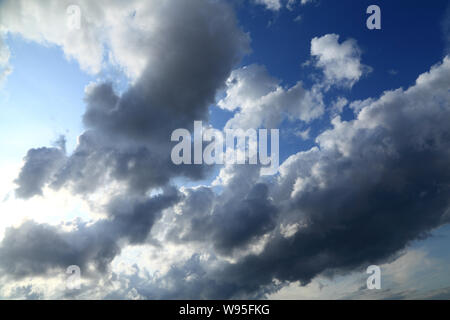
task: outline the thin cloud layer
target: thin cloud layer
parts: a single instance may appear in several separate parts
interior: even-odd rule
[[[233,67],[247,50],[247,36],[237,28],[233,12],[226,4],[198,0],[185,5],[165,3],[162,7],[161,17],[157,24],[159,32],[149,39],[143,49],[148,49],[147,55],[159,63],[148,66],[136,83],[120,96],[116,94],[111,83],[103,83],[91,84],[87,89],[85,98],[87,106],[83,119],[87,130],[79,139],[79,144],[73,153],[60,168],[55,168],[51,163],[41,162],[41,168],[29,164],[34,158],[28,159],[26,170],[22,175],[33,176],[32,170],[45,171],[46,183],[57,189],[67,185],[79,193],[92,192],[99,186],[114,180],[122,181],[132,191],[145,193],[149,188],[163,186],[168,183],[171,177],[183,175],[194,179],[200,179],[207,168],[197,167],[177,167],[170,160],[170,135],[176,128],[191,128],[195,120],[208,120],[208,105],[213,103],[216,92],[228,76]],[[29,182],[24,178],[17,180],[21,188],[32,188],[21,186]],[[39,182],[40,188],[44,183],[42,178]],[[208,28],[209,32],[197,32]],[[28,191],[27,196],[33,195]]]

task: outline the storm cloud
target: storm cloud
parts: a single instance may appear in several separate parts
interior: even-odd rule
[[[450,130],[448,124],[450,120],[450,58],[446,57],[443,62],[418,78],[416,84],[407,90],[388,91],[362,110],[354,121],[342,122],[337,118],[333,121],[334,128],[323,133],[317,139],[319,147],[293,156],[283,164],[278,183],[272,186],[272,193],[283,213],[280,217],[280,224],[296,225],[296,232],[288,236],[279,231],[266,245],[261,253],[249,255],[236,263],[230,264],[220,271],[220,279],[240,289],[236,293],[243,291],[250,295],[275,285],[275,280],[283,282],[299,281],[305,285],[319,274],[355,269],[375,263],[386,262],[413,240],[427,237],[431,230],[449,222],[450,216],[450,152]]]
[[[174,266],[167,275],[177,290],[171,291],[161,281],[159,291],[155,287],[151,297],[179,298],[183,297],[224,298],[260,298],[279,289],[283,284],[298,281],[305,286],[319,274],[327,276],[390,261],[413,240],[426,238],[432,230],[449,222],[450,216],[450,173],[448,164],[450,160],[450,133],[448,123],[450,119],[450,60],[447,56],[443,62],[418,78],[416,84],[407,90],[400,89],[386,92],[361,110],[354,121],[345,122],[334,119],[334,127],[317,137],[318,147],[292,156],[281,166],[279,180],[271,184],[269,194],[277,211],[271,218],[277,220],[277,227],[263,230],[271,236],[260,252],[252,252],[233,262],[226,262],[215,256],[205,261],[194,257],[184,265]],[[249,235],[258,233],[258,223],[252,222],[247,225],[246,215],[234,215],[231,209],[226,216],[219,212],[198,216],[202,211],[213,212],[213,194],[206,188],[189,191],[184,213],[178,221],[178,232],[183,224],[203,235],[206,242],[224,244],[222,236],[227,230],[231,233],[239,229],[239,223],[247,228]],[[234,171],[236,181],[245,181],[245,171]],[[259,222],[263,223],[265,210],[258,207]],[[221,217],[227,219],[208,226],[208,221]],[[199,275],[194,282],[185,280],[188,274]],[[242,190],[237,188],[234,197],[239,200]],[[287,233],[283,227],[290,226],[293,232]],[[233,231],[228,228],[231,223],[235,224]],[[233,188],[227,188],[225,192],[233,192]],[[196,293],[190,292],[193,287]]]
[[[198,0],[187,3],[169,2],[156,2],[149,6],[159,14],[153,13],[158,30],[143,30],[133,37],[140,37],[141,46],[147,50],[148,62],[140,77],[120,96],[116,93],[111,83],[92,83],[86,90],[86,110],[83,120],[87,130],[80,136],[78,147],[57,172],[51,162],[30,163],[38,156],[28,155],[22,176],[39,176],[38,187],[49,184],[56,189],[67,184],[79,193],[88,192],[112,179],[122,181],[134,191],[143,193],[152,187],[164,186],[173,176],[184,176],[194,179],[202,178],[206,169],[198,166],[174,166],[170,160],[170,134],[177,128],[192,128],[194,120],[208,120],[208,106],[213,103],[217,90],[221,87],[233,68],[248,49],[248,37],[238,28],[232,9],[224,3]],[[40,188],[25,186],[28,182],[25,178],[17,180],[20,187],[18,195],[29,197],[40,193]],[[32,170],[46,173],[36,173]]]
[[[150,198],[142,198],[121,196],[112,200],[108,207],[108,217],[92,223],[77,221],[59,226],[53,226],[29,221],[16,228],[12,227],[6,230],[5,236],[0,245],[0,268],[5,274],[20,278],[30,276],[42,276],[51,275],[52,271],[64,270],[71,265],[77,265],[87,274],[107,271],[110,263],[120,252],[123,245],[145,243],[154,224],[161,216],[163,210],[172,206],[179,201],[179,194],[174,188],[167,188],[163,194]]]
[[[313,148],[290,156],[281,166],[278,175],[262,178],[259,165],[226,165],[210,185],[181,186],[179,178],[190,183],[209,178],[215,168],[201,165],[175,166],[170,159],[170,134],[177,128],[192,130],[194,120],[209,121],[209,107],[216,102],[220,108],[236,112],[225,127],[277,126],[284,118],[310,123],[326,113],[324,96],[332,86],[350,88],[370,71],[361,61],[361,53],[353,39],[340,43],[337,34],[312,39],[312,55],[316,66],[323,74],[323,87],[316,83],[308,90],[301,81],[286,89],[260,65],[237,67],[249,49],[249,37],[239,27],[230,4],[218,0],[160,1],[143,3],[134,1],[128,6],[115,1],[103,17],[106,26],[118,11],[125,10],[126,29],[111,29],[103,41],[98,38],[99,26],[91,21],[101,17],[97,5],[82,1],[80,7],[95,9],[84,18],[89,28],[82,33],[85,40],[101,53],[89,60],[83,51],[73,51],[66,34],[54,34],[44,28],[41,39],[61,46],[90,71],[102,68],[103,45],[109,46],[114,60],[130,78],[130,86],[121,92],[113,82],[99,81],[86,86],[84,128],[74,152],[67,154],[63,143],[56,147],[31,149],[24,159],[24,164],[16,181],[16,197],[23,199],[44,195],[47,188],[83,197],[95,194],[102,200],[101,217],[91,221],[76,220],[53,225],[31,221],[7,229],[0,245],[0,267],[2,279],[51,278],[71,265],[78,265],[92,282],[81,290],[85,297],[113,298],[182,299],[263,298],[292,282],[307,284],[320,275],[331,276],[391,260],[414,240],[426,238],[432,230],[450,222],[450,56],[417,78],[411,88],[387,91],[379,96],[348,103],[356,117],[348,122],[332,113],[331,127],[318,135]],[[132,275],[110,269],[113,263],[127,248],[141,246],[152,251],[149,260],[156,260],[155,251],[164,258],[177,248],[183,248],[187,257],[164,261],[168,266],[162,275],[156,267],[151,273],[135,267]],[[9,18],[4,21],[5,29],[36,41],[37,34]],[[37,296],[28,286],[18,287],[14,294]],[[2,4],[15,16],[20,11],[14,2],[6,1]],[[107,287],[107,281],[118,285]]]

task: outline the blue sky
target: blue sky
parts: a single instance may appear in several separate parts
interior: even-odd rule
[[[68,144],[72,146],[76,143],[76,138],[82,131],[81,118],[84,106],[83,102],[84,88],[94,78],[80,71],[78,64],[74,61],[69,62],[64,56],[60,48],[51,45],[43,46],[23,39],[17,36],[12,36],[7,40],[12,52],[11,63],[14,67],[14,71],[8,78],[1,91],[2,103],[1,113],[2,143],[7,148],[2,148],[2,160],[18,161],[34,145],[46,145],[57,139],[59,135],[67,135]],[[65,79],[71,79],[70,83]]]
[[[0,2],[0,34],[6,47],[0,41],[0,67],[13,70],[0,85],[0,166],[5,177],[0,187],[3,210],[11,210],[0,221],[0,258],[15,266],[14,254],[5,249],[10,237],[45,230],[70,246],[79,235],[91,241],[74,243],[75,262],[89,269],[91,278],[74,297],[107,298],[193,298],[205,281],[199,274],[205,274],[218,283],[217,292],[201,294],[200,298],[391,298],[391,292],[408,299],[433,295],[450,287],[448,242],[450,233],[442,198],[448,188],[447,173],[438,174],[443,165],[435,159],[445,148],[421,156],[412,171],[407,155],[415,156],[416,145],[403,136],[395,110],[438,110],[424,116],[405,115],[405,124],[418,143],[446,135],[446,128],[432,123],[447,117],[448,89],[438,89],[447,83],[448,26],[450,17],[448,1],[329,0],[295,1],[289,9],[285,0],[277,10],[265,4],[273,1],[227,1],[223,8],[207,0],[196,0],[183,11],[170,1],[165,7],[135,0],[126,5],[117,1],[92,5],[85,1],[74,1],[81,7],[84,26],[79,33],[65,30],[66,15],[64,3],[53,6],[50,0],[41,5],[37,0],[24,9],[10,1]],[[192,114],[204,114],[204,103],[215,96],[217,101],[206,105],[210,125],[219,129],[241,125],[270,123],[280,128],[280,174],[265,180],[251,168],[220,167],[208,172],[205,168],[176,168],[164,164],[170,126],[191,119]],[[334,233],[344,223],[360,225],[358,214],[365,210],[361,219],[377,216],[361,203],[365,202],[382,211],[397,213],[406,220],[381,214],[387,225],[373,218],[374,229],[384,228],[389,240],[362,237],[372,245],[373,255],[362,258],[344,257],[338,262],[319,266],[313,275],[286,269],[281,263],[265,270],[275,279],[287,282],[281,291],[266,280],[258,280],[258,290],[224,291],[247,283],[223,283],[215,265],[230,272],[247,266],[255,255],[261,264],[277,257],[270,248],[289,251],[284,239],[302,239],[303,226],[313,235],[325,215],[337,224],[328,230],[331,251],[346,252],[345,245],[334,247],[343,237]],[[6,277],[0,280],[0,297],[15,297],[7,287],[32,285],[31,292],[43,298],[66,296],[58,283],[65,280],[57,270],[66,268],[67,256],[46,260],[47,255],[29,246],[19,252],[36,251],[36,267],[12,269],[24,278],[16,282]],[[366,276],[363,269],[369,261],[379,263],[386,272],[385,292],[360,292],[361,282]],[[336,49],[346,72],[355,66],[361,74],[326,78],[333,66],[319,60]],[[132,279],[133,290],[105,288],[94,294],[91,280],[113,275],[125,282]],[[382,30],[366,29],[366,8],[373,3],[381,8]],[[107,237],[119,250],[104,259],[106,266],[95,260],[105,252],[103,233],[117,232],[117,238]],[[316,262],[332,253],[320,246],[307,248],[301,260]],[[390,140],[398,142],[399,166],[391,169]],[[139,216],[140,208],[162,207],[149,221]],[[178,291],[162,287],[166,278],[176,278]],[[157,91],[159,83],[175,83],[173,92]],[[116,221],[130,207],[133,222]],[[183,97],[190,103],[198,92],[199,105],[182,107]],[[382,178],[388,180],[381,191],[369,184]],[[134,223],[146,225],[145,238],[137,236],[142,230],[130,228]],[[59,149],[55,141],[65,135],[67,152]],[[195,283],[176,276],[185,272],[198,277]],[[352,103],[368,99],[360,111],[351,107]],[[174,17],[192,23],[184,31]],[[188,60],[199,70],[198,77],[192,77]],[[332,107],[340,99],[345,100],[342,111]],[[399,245],[395,240],[395,229],[390,223],[399,225]],[[435,184],[444,188],[431,199]],[[2,51],[11,55],[2,66]],[[299,102],[287,93],[299,91]],[[336,149],[349,159],[344,165]],[[432,125],[415,122],[422,116]],[[210,35],[204,29],[205,23],[211,22]],[[170,191],[173,184],[178,190],[177,197]],[[367,163],[367,176],[359,166]],[[43,289],[42,279],[53,285]],[[420,215],[424,207],[431,218]],[[236,94],[236,85],[247,89]],[[164,254],[154,243],[163,243]],[[293,257],[292,265],[304,266]],[[157,140],[167,135],[167,144]],[[390,249],[377,250],[381,243]],[[193,224],[203,220],[197,231]],[[290,227],[294,235],[284,235]],[[27,264],[26,257],[16,263]],[[220,10],[226,10],[220,21]],[[317,256],[307,256],[317,250]]]

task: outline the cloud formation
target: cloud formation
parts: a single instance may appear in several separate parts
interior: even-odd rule
[[[276,128],[285,119],[296,120],[300,120],[304,122],[309,122],[322,116],[325,110],[322,92],[315,87],[309,90],[304,88],[303,83],[299,82],[293,86],[288,88],[283,88],[280,84],[280,80],[276,79],[269,75],[264,66],[256,65],[251,65],[233,71],[227,81],[226,96],[218,102],[218,106],[225,110],[238,111],[233,118],[228,121],[227,127],[232,128],[243,128],[243,129],[264,127],[265,128]]]
[[[21,174],[26,176],[40,175],[39,186],[45,185],[43,178],[49,178],[46,183],[56,189],[66,186],[71,187],[76,193],[88,193],[112,180],[123,182],[131,191],[145,193],[150,188],[165,186],[173,176],[184,176],[195,179],[200,179],[207,168],[189,166],[175,166],[170,160],[170,135],[176,128],[191,128],[195,120],[206,120],[208,116],[208,105],[214,102],[216,91],[220,88],[234,66],[247,50],[248,38],[238,29],[233,12],[227,4],[200,0],[196,0],[182,5],[174,2],[151,3],[151,7],[160,10],[154,22],[159,28],[142,43],[146,56],[156,60],[154,64],[149,64],[135,83],[121,95],[115,93],[112,83],[95,83],[87,87],[85,100],[87,105],[83,120],[87,130],[81,135],[77,148],[61,167],[56,168],[50,163],[41,162],[41,168],[29,164],[37,156],[28,158],[24,169],[28,172]],[[22,185],[27,179],[18,179],[20,188],[30,188]],[[32,172],[33,169],[47,174]],[[27,197],[34,195],[28,192]]]
[[[1,2],[0,27],[3,32],[20,35],[26,39],[44,44],[50,43],[60,46],[68,58],[77,60],[83,70],[96,74],[110,63],[117,65],[132,79],[138,79],[146,69],[158,68],[162,58],[170,59],[170,54],[166,57],[164,53],[171,52],[176,55],[177,51],[164,51],[176,39],[169,34],[176,29],[180,29],[193,21],[187,19],[196,11],[198,28],[205,27],[211,22],[211,36],[216,35],[214,28],[219,23],[223,23],[226,28],[233,18],[230,9],[218,3],[214,6],[223,8],[223,16],[217,16],[211,13],[212,5],[207,5],[200,11],[201,2],[195,0],[189,5],[183,4],[186,15],[181,15],[171,2],[133,0],[124,2],[120,0],[103,0],[99,1],[79,0],[75,1],[61,0],[28,1],[24,0],[6,0]],[[80,9],[80,29],[75,29],[70,27],[71,14],[66,11],[72,4]],[[229,34],[224,34],[224,46],[229,37],[240,36],[236,34],[237,30],[228,29]],[[183,38],[179,33],[179,41],[195,40],[191,37]],[[205,19],[209,13],[213,18],[210,22]],[[169,41],[166,43],[164,36],[165,32]],[[197,27],[193,23],[192,28]]]
[[[129,88],[120,94],[111,82],[95,82],[86,87],[84,122],[85,129],[73,153],[67,155],[63,143],[53,148],[37,148],[29,151],[17,180],[16,196],[23,199],[44,195],[46,188],[70,190],[73,194],[85,196],[96,194],[103,198],[105,206],[99,205],[102,217],[92,221],[79,220],[53,225],[31,221],[9,228],[0,244],[0,281],[23,281],[35,277],[53,279],[70,265],[79,265],[89,281],[71,297],[195,299],[263,298],[292,282],[307,284],[317,277],[358,269],[369,264],[389,262],[412,241],[426,237],[432,230],[449,222],[450,151],[450,56],[420,76],[411,88],[386,91],[380,96],[352,103],[343,98],[334,101],[332,127],[318,135],[314,148],[290,156],[282,165],[278,176],[261,178],[259,165],[225,166],[212,185],[176,188],[177,179],[199,180],[206,177],[209,169],[204,166],[174,166],[170,159],[170,133],[179,127],[192,130],[193,120],[208,120],[208,109],[222,89],[226,95],[216,103],[221,108],[235,113],[226,126],[239,128],[276,127],[286,118],[309,123],[325,113],[324,96],[331,86],[350,88],[371,70],[361,62],[361,51],[354,40],[339,41],[339,35],[330,34],[311,40],[312,61],[323,73],[323,78],[309,89],[301,82],[286,88],[262,66],[255,64],[234,69],[248,50],[249,38],[240,29],[231,7],[223,2],[204,0],[127,2],[113,1],[102,11],[103,2],[80,1],[84,29],[76,36],[63,28],[56,30],[49,27],[52,21],[62,26],[66,19],[58,16],[68,3],[49,1],[28,5],[24,2],[5,1],[0,4],[1,28],[34,41],[60,45],[68,56],[77,59],[81,67],[96,73],[103,67],[105,50],[110,53],[109,62],[119,64],[132,79]],[[112,267],[126,249],[140,247],[148,251],[151,261],[157,253],[164,258],[175,248],[182,248],[186,257],[165,261],[168,268],[161,274],[156,267],[150,272],[133,265],[133,272],[121,272]],[[45,296],[26,285],[19,285],[10,295],[33,297]],[[337,116],[348,103],[355,113],[355,120],[345,121]],[[311,137],[308,129],[300,134],[306,139]],[[114,192],[102,193],[105,188],[112,188]],[[22,21],[20,5],[25,6]]]
[[[53,175],[63,164],[65,160],[65,155],[62,149],[56,148],[47,148],[34,149],[30,150],[25,158],[25,163],[16,182],[19,186],[16,190],[16,195],[21,198],[26,199],[30,198],[36,195],[42,195],[42,190],[47,181],[51,180]]]
[[[285,1],[279,0],[252,0],[253,2],[257,4],[263,5],[265,6],[267,10],[278,11],[285,7],[289,10],[293,10],[293,8],[299,1],[302,6],[312,2],[315,0],[300,0],[302,1],[294,0],[289,0]]]
[[[154,224],[161,216],[162,211],[178,202],[178,191],[169,188],[162,194],[152,198],[124,196],[112,199],[107,209],[109,216],[92,224],[76,221],[66,226],[70,228],[69,232],[62,230],[63,225],[59,226],[53,226],[29,221],[16,228],[8,228],[0,245],[0,268],[4,274],[17,278],[52,275],[51,273],[60,270],[64,270],[71,265],[78,265],[85,274],[107,271],[112,260],[120,253],[122,244],[143,244],[147,239],[148,235]]]
[[[233,262],[195,259],[173,268],[167,275],[179,290],[168,292],[165,286],[154,292],[161,292],[163,297],[179,298],[183,296],[191,297],[193,293],[188,290],[195,288],[197,297],[218,298],[262,297],[279,289],[279,283],[298,281],[305,285],[318,275],[357,269],[375,263],[389,262],[413,240],[425,237],[431,230],[449,222],[449,183],[450,175],[447,164],[449,160],[448,122],[450,117],[448,87],[450,83],[450,58],[446,57],[443,62],[418,78],[416,84],[407,90],[400,89],[387,92],[360,111],[356,120],[342,123],[337,117],[333,122],[335,127],[316,138],[320,147],[292,156],[282,165],[280,179],[270,186],[270,196],[278,212],[273,216],[278,226],[266,230],[270,238],[258,252],[251,252]],[[193,220],[201,223],[204,218],[190,220],[189,208],[196,208],[211,212],[212,193],[205,189],[189,192],[190,201],[210,199],[201,205],[185,204],[187,211],[177,223],[178,227],[185,225],[188,229]],[[207,237],[207,243],[221,240],[220,233],[212,232],[213,238]],[[198,275],[195,281],[186,281],[186,274]],[[239,219],[232,214],[227,216],[233,221],[237,219],[245,225],[245,218]],[[223,221],[214,228],[227,228],[228,222]],[[283,232],[283,226],[293,226],[291,232]],[[241,181],[243,173],[236,172],[235,179]],[[210,196],[197,197],[198,193],[206,193]],[[238,189],[233,197],[243,193]]]
[[[362,77],[370,72],[371,68],[362,64],[361,61],[361,51],[355,40],[349,39],[339,44],[339,35],[335,34],[328,34],[321,37],[316,37],[311,40],[311,56],[316,67],[323,70],[325,83],[331,85],[336,85],[350,88]]]
[[[282,7],[281,1],[279,0],[254,0],[255,3],[259,4],[264,5],[267,9],[277,11],[281,9]]]
[[[229,274],[229,279],[235,278],[242,285],[246,283],[250,292],[273,284],[274,279],[281,281],[299,281],[305,285],[320,273],[351,269],[387,260],[413,240],[424,237],[433,229],[449,222],[449,185],[450,173],[448,169],[449,156],[448,123],[450,115],[450,98],[448,91],[450,80],[450,58],[446,57],[443,62],[418,78],[416,84],[407,90],[388,91],[359,113],[356,120],[342,123],[337,117],[333,122],[334,128],[323,133],[317,139],[320,149],[315,149],[292,156],[283,164],[279,181],[273,188],[273,198],[284,210],[280,222],[291,225],[298,224],[296,233],[288,237],[279,234],[270,240],[261,253],[249,255],[237,263],[227,267],[225,273]]]

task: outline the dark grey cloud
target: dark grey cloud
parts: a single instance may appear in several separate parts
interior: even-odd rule
[[[17,196],[27,198],[40,194],[46,185],[56,189],[66,187],[78,194],[89,194],[116,181],[127,188],[122,194],[108,201],[107,217],[94,223],[76,221],[63,227],[31,222],[7,230],[0,246],[0,269],[5,277],[45,276],[71,265],[78,265],[84,270],[105,271],[124,246],[147,243],[151,231],[161,220],[166,209],[175,217],[166,234],[166,240],[177,244],[198,244],[210,255],[206,260],[196,253],[185,262],[172,265],[167,274],[144,280],[140,278],[131,279],[127,286],[145,298],[261,298],[294,280],[306,284],[319,274],[329,275],[388,260],[414,240],[426,237],[431,230],[449,222],[450,164],[450,58],[420,77],[411,89],[386,92],[379,99],[371,99],[352,122],[333,121],[334,127],[317,137],[317,148],[293,156],[282,165],[280,176],[266,180],[260,179],[258,166],[236,166],[219,193],[209,187],[186,189],[183,195],[167,186],[174,177],[202,178],[206,172],[203,166],[174,166],[170,160],[170,133],[177,128],[192,129],[193,120],[207,120],[209,105],[239,59],[247,49],[247,39],[238,28],[231,9],[220,1],[193,0],[188,3],[170,2],[160,10],[165,18],[158,25],[160,33],[141,39],[153,61],[124,94],[118,94],[111,83],[91,84],[86,93],[86,112],[83,118],[86,128],[75,151],[67,158],[63,148],[30,149],[18,180]],[[265,236],[270,238],[257,253],[247,249]],[[149,190],[163,186],[162,194],[149,198]],[[106,297],[129,296],[129,292],[109,292]],[[282,230],[292,226],[290,235]]]
[[[0,245],[0,268],[4,275],[12,276],[16,278],[38,275],[44,276],[49,275],[54,271],[60,272],[71,265],[77,265],[82,269],[84,275],[94,274],[98,272],[105,272],[113,259],[120,253],[122,245],[145,243],[154,224],[161,216],[163,210],[172,206],[179,201],[179,194],[175,188],[167,188],[163,194],[151,198],[135,197],[131,198],[123,196],[113,199],[108,207],[109,216],[94,223],[76,221],[65,226],[70,228],[70,231],[64,231],[63,225],[55,226],[28,221],[16,228],[8,228]]]
[[[107,218],[90,224],[75,221],[72,231],[62,231],[61,227],[28,222],[17,228],[8,229],[0,246],[0,267],[5,275],[20,277],[49,274],[56,269],[63,269],[70,265],[78,265],[84,270],[105,271],[124,245],[144,243],[154,223],[160,219],[162,211],[179,201],[179,194],[173,190],[166,190],[163,195],[150,199],[147,194],[150,189],[167,185],[172,177],[184,176],[193,179],[202,178],[207,169],[201,166],[175,166],[170,159],[171,142],[170,138],[172,131],[178,128],[192,129],[194,120],[206,120],[208,116],[208,106],[213,103],[217,91],[223,84],[234,66],[247,51],[248,38],[238,27],[233,11],[226,3],[220,1],[195,0],[187,2],[169,1],[159,8],[163,17],[158,22],[158,32],[148,36],[141,34],[142,47],[148,50],[149,62],[147,68],[128,90],[118,96],[111,83],[99,83],[90,85],[86,91],[86,111],[83,118],[86,130],[79,138],[79,142],[73,153],[67,158],[62,150],[55,148],[30,149],[17,182],[19,186],[16,192],[17,197],[27,198],[42,194],[42,189],[47,185],[55,189],[68,188],[75,193],[88,195],[111,183],[119,183],[126,188],[121,195],[109,201]]]
[[[66,159],[64,149],[58,148],[41,148],[37,149],[33,149],[29,150],[24,160],[25,164],[22,169],[19,176],[15,181],[18,186],[16,190],[16,195],[21,198],[27,199],[32,197],[35,195],[42,195],[42,189],[48,181],[52,178],[55,173],[63,164]]]
[[[153,187],[165,185],[172,177],[183,176],[194,179],[202,178],[207,168],[199,166],[174,166],[170,159],[170,152],[173,145],[170,140],[171,133],[178,128],[192,129],[194,120],[208,120],[208,106],[213,103],[218,89],[222,86],[233,68],[248,50],[248,38],[237,26],[233,10],[225,3],[220,1],[195,0],[184,3],[170,2],[160,8],[162,17],[158,23],[158,32],[148,36],[141,34],[142,49],[148,50],[149,64],[142,74],[121,96],[116,93],[111,83],[92,84],[88,87],[85,99],[87,107],[83,119],[87,131],[81,136],[79,145],[61,169],[56,174],[56,179],[46,174],[40,174],[39,187],[47,183],[56,188],[69,184],[77,192],[92,192],[98,185],[102,185],[109,179],[123,181],[135,192],[144,192]],[[53,168],[44,161],[33,166],[35,172],[47,172]],[[23,193],[31,197],[35,188],[23,186],[32,189]]]
[[[185,262],[172,265],[167,273],[160,277],[147,277],[140,275],[138,267],[136,273],[132,275],[115,274],[114,278],[123,283],[128,283],[114,290],[106,296],[106,298],[121,299],[129,296],[131,291],[135,292],[140,298],[147,299],[191,299],[195,300],[202,299],[222,299],[226,298],[245,299],[261,299],[266,295],[275,291],[282,287],[276,284],[269,286],[258,288],[251,292],[246,291],[246,283],[233,282],[226,279],[220,274],[224,267],[215,268],[211,269],[210,266],[218,262],[217,257],[210,257],[205,260],[199,254],[195,254]]]
[[[192,241],[197,242],[208,242],[212,244],[216,252],[225,255],[232,254],[235,249],[244,249],[250,244],[275,228],[277,209],[268,197],[268,185],[261,183],[257,183],[246,193],[240,194],[236,193],[229,199],[223,196],[215,196],[214,191],[206,187],[187,191],[187,195],[180,205],[181,214],[177,215],[167,235],[167,240],[185,244]]]
[[[358,119],[348,123],[335,122],[335,128],[321,135],[317,140],[323,149],[315,151],[315,160],[304,162],[302,155],[293,157],[282,170],[279,187],[289,191],[278,202],[285,211],[283,215],[284,222],[299,223],[299,230],[291,237],[278,235],[268,242],[262,253],[250,255],[221,271],[221,275],[229,282],[244,284],[249,294],[273,283],[274,279],[281,281],[299,281],[305,285],[318,274],[335,270],[350,270],[363,266],[386,261],[414,240],[427,237],[430,231],[450,221],[450,169],[450,126],[450,96],[448,92],[450,85],[450,61],[447,57],[444,62],[419,78],[416,85],[406,91],[400,90],[388,92],[358,115]],[[285,180],[290,181],[288,189],[284,184]]]
[[[399,90],[388,92],[360,112],[356,120],[349,122],[334,121],[334,128],[322,134],[317,140],[321,148],[296,155],[283,164],[278,182],[270,185],[270,193],[276,201],[274,205],[279,212],[275,217],[279,224],[297,224],[297,232],[287,236],[277,227],[261,252],[249,254],[233,263],[222,261],[219,267],[209,268],[207,262],[200,262],[193,268],[190,260],[185,267],[200,275],[198,280],[189,282],[182,277],[171,274],[180,293],[189,295],[185,288],[195,288],[198,297],[219,298],[259,297],[278,289],[278,285],[298,281],[304,285],[320,274],[331,275],[390,261],[412,241],[427,237],[433,229],[450,222],[450,128],[448,124],[450,120],[450,59],[446,58],[442,64],[434,67],[430,72],[420,76],[415,85],[407,90]],[[209,235],[205,241],[230,244],[221,237],[228,231],[239,245],[243,245],[238,234],[240,221],[251,233],[256,221],[245,225],[246,214],[240,214],[238,218],[224,205],[227,215],[213,214],[211,219],[224,218],[212,228],[199,229]],[[160,296],[165,296],[166,288],[162,287]],[[170,297],[182,298],[175,291]],[[233,197],[240,200],[239,189]],[[172,272],[180,272],[185,268],[181,266]],[[211,211],[211,204],[207,201],[206,209]],[[204,217],[198,219],[201,226]],[[204,189],[197,192],[210,193]],[[258,213],[265,212],[258,207]]]
[[[276,218],[278,210],[273,202],[269,197],[269,188],[266,182],[261,181],[259,176],[260,166],[256,165],[244,166],[235,165],[228,167],[230,177],[222,190],[218,193],[211,187],[206,186],[184,190],[185,194],[182,201],[178,204],[176,209],[177,213],[167,229],[166,240],[175,242],[179,244],[186,244],[190,242],[208,243],[212,245],[215,253],[223,255],[233,255],[235,250],[241,250],[258,241],[263,236],[273,230],[276,226]]]

